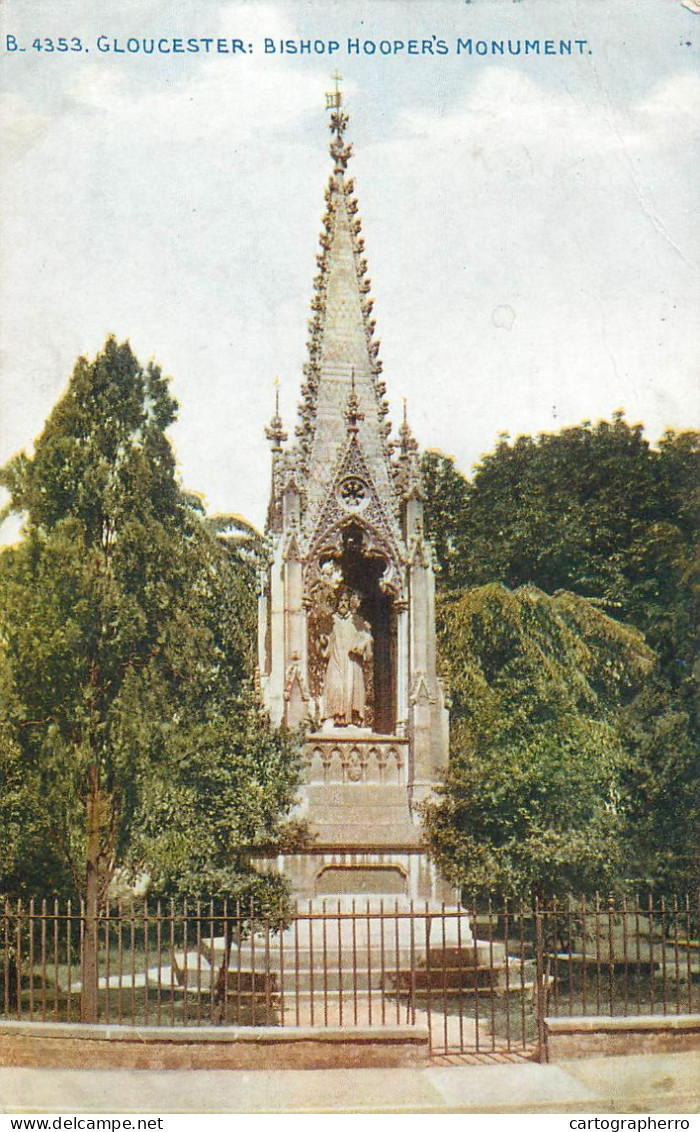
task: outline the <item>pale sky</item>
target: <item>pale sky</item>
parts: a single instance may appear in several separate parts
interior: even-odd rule
[[[301,0],[285,3],[125,0],[3,0],[0,29],[27,49],[2,57],[2,153],[0,462],[30,444],[65,387],[77,354],[98,352],[109,333],[129,339],[138,357],[160,362],[182,407],[173,435],[184,485],[203,494],[211,511],[235,511],[262,526],[269,482],[269,453],[262,429],[272,413],[274,376],[279,376],[282,413],[290,434],[295,424],[325,187],[330,168],[324,94],[339,68],[355,151],[349,172],[355,177],[392,418],[398,424],[404,395],[419,443],[453,455],[464,472],[494,446],[498,433],[537,433],[624,410],[655,441],[666,427],[697,427],[700,342],[699,221],[700,19],[675,0],[376,0]],[[254,53],[234,56],[114,54],[96,50],[100,34],[123,45],[128,38],[241,37]],[[585,54],[560,57],[456,55],[456,40],[586,39]],[[422,40],[435,35],[450,47],[447,56],[347,54],[347,41]],[[264,54],[264,39],[340,41],[334,55]],[[88,52],[47,53],[30,47],[37,37],[79,36]],[[7,522],[0,539],[16,538],[16,524]]]

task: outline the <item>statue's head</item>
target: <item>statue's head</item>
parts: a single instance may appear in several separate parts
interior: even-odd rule
[[[351,607],[350,600],[350,596],[347,590],[344,589],[340,591],[337,604],[337,612],[342,616],[346,616],[350,611]]]

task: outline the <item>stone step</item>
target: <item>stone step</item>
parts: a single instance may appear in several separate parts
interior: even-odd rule
[[[369,847],[380,850],[393,848],[399,839],[404,846],[419,847],[421,834],[407,819],[383,824],[377,820],[369,819],[366,813],[353,815],[351,828],[346,826],[338,828],[339,815],[324,810],[311,812],[307,817],[309,830],[319,844],[330,850],[342,849],[362,851]],[[348,811],[344,808],[342,821],[348,821]]]
[[[380,916],[377,906],[365,915],[364,902],[357,901],[354,915],[348,913],[352,906],[352,897],[330,902],[333,907],[314,911],[306,918],[302,915],[293,926],[280,933],[265,935],[256,934],[254,941],[244,940],[241,945],[242,953],[264,953],[267,947],[271,955],[284,954],[293,958],[299,951],[312,951],[321,954],[325,945],[327,953],[349,955],[384,951],[387,961],[396,950],[412,952],[419,958],[429,950],[459,952],[464,956],[475,955],[478,962],[495,961],[506,953],[504,944],[472,940],[467,916],[443,916],[439,909],[414,919],[406,914],[396,916],[389,908]],[[202,954],[208,958],[223,952],[225,944],[224,936],[201,941]],[[340,917],[335,913],[339,904],[341,911]]]
[[[612,962],[616,968],[626,968],[632,973],[638,965],[642,969],[652,967],[658,973],[662,974],[665,967],[667,978],[675,980],[677,974],[680,981],[687,981],[689,974],[691,979],[700,975],[700,957],[697,952],[689,952],[687,947],[679,946],[677,954],[674,945],[658,943],[651,946],[648,941],[643,941],[639,944],[628,941],[627,956],[622,948],[618,950],[613,949]],[[610,963],[610,953],[607,941],[601,940],[600,950],[596,952],[595,942],[588,944],[585,951],[580,950],[556,954],[556,962],[582,965],[608,967]]]
[[[476,948],[472,943],[462,948],[431,949],[427,960],[425,948],[405,946],[371,947],[358,945],[354,952],[351,947],[339,949],[329,940],[324,952],[323,945],[313,947],[303,946],[280,949],[271,945],[269,951],[262,946],[252,949],[247,945],[231,949],[229,969],[261,969],[265,967],[278,971],[283,967],[315,968],[320,970],[325,967],[360,968],[369,967],[375,971],[392,966],[410,967],[414,962],[417,967],[429,966],[438,970],[444,966],[465,968],[499,966],[505,962],[505,950],[503,944],[490,946],[482,941],[477,941]],[[225,949],[223,940],[217,941],[202,954],[216,965],[221,965]],[[190,966],[196,967],[196,959],[190,959]]]
[[[197,984],[205,989],[209,989],[212,984],[216,982],[217,969],[212,970],[211,964],[202,952],[188,951],[188,953],[178,952],[173,955],[173,968],[178,983],[183,986],[186,981],[188,986]]]
[[[433,985],[463,987],[483,983],[494,985],[505,979],[505,968],[508,963],[508,982],[515,983],[521,976],[521,959],[512,957],[506,959],[504,945],[478,941],[476,945],[463,949],[431,950],[427,961],[425,951],[403,947],[397,949],[373,947],[339,952],[336,947],[318,948],[299,947],[280,953],[279,948],[250,947],[247,943],[240,948],[232,948],[228,967],[231,977],[250,978],[253,970],[259,975],[267,971],[275,987],[290,991],[314,988],[345,989],[411,984],[411,969],[416,966],[415,986]],[[216,970],[224,959],[224,938],[202,942]],[[202,982],[204,991],[211,985],[211,974]],[[194,970],[196,982],[196,961],[189,963]],[[532,965],[530,960],[522,969],[529,970]]]
[[[287,998],[299,995],[322,995],[333,992],[352,996],[354,992],[381,991],[391,994],[426,993],[431,990],[442,993],[458,993],[490,990],[515,993],[533,986],[535,972],[533,962],[521,966],[520,960],[511,957],[509,962],[494,966],[445,966],[417,967],[412,974],[410,965],[385,965],[384,969],[359,965],[356,969],[329,967],[324,975],[323,967],[271,970],[230,967],[227,980],[229,997],[239,998],[243,1001],[275,1001],[281,995]],[[211,972],[182,966],[163,973],[161,986],[169,989],[172,976],[177,989],[193,994],[209,995],[218,988],[220,976],[217,971],[212,985]]]
[[[378,809],[385,807],[408,808],[408,793],[406,785],[344,782],[328,782],[324,783],[314,782],[306,785],[305,792],[308,799],[315,805],[343,806],[348,804],[362,806],[372,806]]]
[[[132,974],[129,970],[121,975],[100,976],[98,979],[98,989],[103,990],[141,988],[145,987],[148,980],[147,972],[136,972]]]
[[[512,972],[506,981],[503,970],[479,971],[476,978],[473,970],[455,971],[417,971],[413,980],[408,969],[388,970],[383,973],[364,970],[353,972],[329,972],[325,981],[320,972],[300,971],[297,975],[285,972],[284,981],[273,974],[265,982],[258,972],[254,983],[250,979],[251,972],[242,972],[247,978],[239,985],[234,972],[229,972],[230,978],[228,987],[229,997],[249,1001],[254,997],[256,1001],[276,1001],[282,996],[288,1000],[298,994],[309,996],[322,996],[326,993],[343,994],[351,997],[355,991],[365,993],[369,990],[391,994],[426,993],[428,987],[436,992],[463,993],[494,991],[515,993],[522,989],[532,987],[535,979],[522,976],[520,972]],[[175,993],[208,996],[214,993],[208,980],[197,981],[196,975],[181,983],[177,976],[173,987]],[[169,994],[171,989],[170,981],[163,979],[160,988]]]

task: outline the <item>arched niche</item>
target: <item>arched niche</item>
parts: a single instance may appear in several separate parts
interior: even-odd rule
[[[309,575],[307,589],[308,598],[309,674],[312,695],[321,703],[327,663],[324,645],[332,630],[333,619],[342,591],[354,596],[353,607],[358,618],[368,626],[372,639],[372,659],[364,665],[364,675],[367,709],[365,725],[377,734],[393,734],[396,723],[396,686],[397,680],[396,619],[393,591],[386,586],[386,578],[393,568],[388,558],[375,547],[359,523],[351,522],[335,533],[332,542],[319,551]]]

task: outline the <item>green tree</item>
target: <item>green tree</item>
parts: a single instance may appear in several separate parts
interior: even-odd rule
[[[653,670],[654,657],[637,631],[622,626],[577,596],[562,591],[551,597],[530,586],[513,592],[496,583],[457,594],[442,602],[440,640],[452,694],[451,759],[446,781],[426,813],[430,850],[441,869],[454,882],[475,893],[560,895],[618,883],[628,867],[624,859],[626,816],[622,784],[628,754],[616,727],[621,706],[632,701]]]
[[[288,738],[269,734],[245,685],[249,671],[254,601],[249,548],[221,541],[202,515],[200,504],[177,484],[174,455],[166,433],[178,408],[157,365],[140,366],[129,346],[110,339],[94,361],[79,358],[66,393],[51,414],[30,458],[23,453],[2,470],[2,481],[11,493],[11,509],[25,513],[24,538],[0,557],[0,678],[6,691],[0,715],[0,729],[11,793],[2,806],[26,809],[36,830],[46,831],[50,866],[39,896],[71,879],[73,892],[84,897],[89,911],[87,949],[90,954],[95,915],[115,868],[140,843],[142,864],[148,864],[147,832],[155,845],[161,832],[153,815],[173,824],[173,811],[159,806],[162,792],[187,779],[194,794],[217,780],[221,793],[215,818],[200,804],[200,853],[222,854],[232,843],[212,835],[211,824],[224,822],[227,803],[232,827],[250,846],[282,835],[281,816],[292,803],[298,773]],[[282,897],[279,881],[260,881],[247,863],[240,849],[227,873],[213,857],[206,861],[210,877],[239,895],[247,882],[258,894],[264,886],[270,899]],[[28,873],[20,835],[1,862],[6,888],[25,889],[42,855],[30,852]],[[258,729],[259,765],[240,757],[241,745],[253,725]],[[95,980],[87,971],[86,994]]]
[[[198,729],[196,750],[184,739],[167,780],[155,773],[146,792],[138,830],[131,847],[130,860],[136,869],[147,863],[153,891],[160,895],[197,900],[205,894],[240,902],[246,910],[253,904],[256,916],[265,916],[269,922],[279,921],[285,910],[286,884],[251,870],[248,857],[254,849],[280,851],[298,846],[303,832],[297,824],[284,818],[297,785],[299,770],[299,738],[291,732],[270,730],[264,715],[247,688],[241,696],[226,702],[226,712],[209,716]]]
[[[496,450],[481,461],[468,483],[448,459],[429,454],[425,457],[427,529],[436,546],[442,588],[457,588],[499,581],[511,588],[532,584],[551,594],[563,588],[586,597],[616,619],[631,623],[644,632],[651,647],[659,654],[662,670],[673,690],[684,696],[691,695],[692,659],[697,653],[696,625],[698,498],[698,434],[667,432],[655,449],[648,444],[641,425],[629,426],[618,412],[611,422],[588,423],[553,434],[499,440]]]
[[[577,594],[616,620],[639,628],[658,659],[652,685],[619,716],[619,737],[630,762],[620,784],[628,817],[624,852],[642,881],[677,888],[693,883],[693,815],[697,813],[697,627],[698,433],[669,431],[652,448],[639,425],[629,426],[618,412],[611,422],[590,423],[537,437],[501,438],[494,452],[483,459],[468,482],[448,458],[430,452],[424,459],[427,529],[435,545],[440,590],[458,595],[462,588],[497,581],[513,589],[531,584],[551,594],[563,589]]]
[[[697,748],[687,715],[669,695],[666,683],[655,677],[649,681],[636,698],[620,712],[618,733],[627,753],[622,775],[621,788],[626,813],[625,854],[632,877],[646,888],[657,888],[663,893],[689,894],[696,889],[700,875],[700,851],[697,834],[700,823],[700,767]]]
[[[439,572],[439,583],[442,589],[454,589],[466,584],[464,569],[464,535],[463,528],[467,512],[470,485],[457,469],[453,460],[436,451],[427,451],[423,456],[421,468],[425,492],[425,507],[427,531],[432,543]]]

